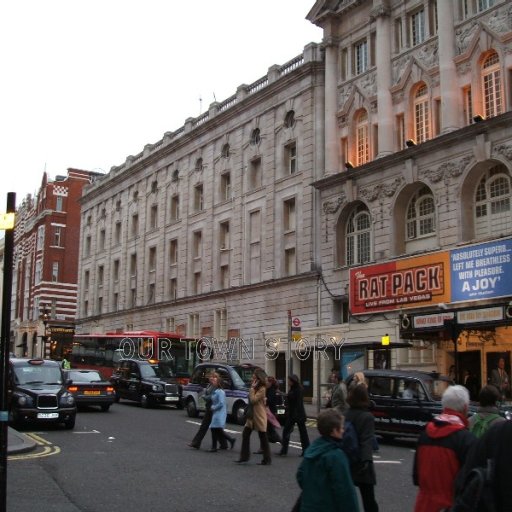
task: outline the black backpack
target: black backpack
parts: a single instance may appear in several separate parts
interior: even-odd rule
[[[344,426],[344,431],[343,436],[341,442],[341,446],[346,455],[349,460],[351,467],[361,461],[361,455],[359,441],[357,433],[354,426],[352,422],[346,419]]]
[[[449,512],[497,512],[495,495],[493,485],[493,460],[488,458],[487,467],[477,467],[472,469],[466,476],[462,487],[460,493],[456,496],[454,504],[449,510]]]

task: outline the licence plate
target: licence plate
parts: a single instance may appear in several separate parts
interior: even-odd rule
[[[97,390],[85,390],[84,393],[84,395],[100,395],[101,393],[101,391]]]
[[[178,401],[179,399],[179,397],[169,396],[164,398],[166,399],[164,400],[169,401]]]
[[[54,419],[59,417],[59,413],[38,413],[37,416],[38,419]]]
[[[277,414],[285,414],[285,409],[283,408],[277,408]]]

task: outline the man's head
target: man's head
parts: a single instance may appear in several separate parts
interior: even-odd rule
[[[504,358],[500,358],[498,362],[498,366],[500,369],[504,369],[505,367],[505,360]]]
[[[341,439],[343,432],[344,418],[337,410],[333,409],[328,409],[319,413],[317,420],[317,428],[320,434],[327,437],[333,437]]]
[[[500,400],[500,394],[494,385],[485,385],[481,390],[479,396],[479,402],[480,406],[485,407],[489,407],[496,406],[497,401]]]
[[[467,413],[470,399],[468,390],[464,386],[458,385],[454,385],[448,387],[443,394],[442,399],[442,403],[443,409],[449,409],[465,414]]]

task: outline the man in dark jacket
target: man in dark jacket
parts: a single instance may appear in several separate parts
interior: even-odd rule
[[[512,421],[504,421],[495,424],[474,444],[469,453],[465,464],[461,471],[461,477],[457,479],[457,496],[461,497],[464,490],[463,482],[471,470],[478,467],[486,468],[489,460],[492,465],[492,488],[496,512],[505,512],[510,510],[512,502],[512,469],[511,465],[512,457]],[[456,497],[453,511],[464,510],[459,507],[459,501]]]
[[[282,447],[279,455],[283,456],[287,455],[290,437],[294,429],[294,425],[297,424],[299,431],[302,450],[302,455],[310,443],[306,425],[306,414],[303,399],[303,391],[298,376],[294,374],[288,377],[289,390],[287,396],[287,416],[283,430],[282,437]]]
[[[415,512],[428,512],[437,511],[451,506],[454,499],[454,493],[455,481],[471,447],[477,439],[468,429],[467,415],[469,402],[469,393],[463,386],[455,385],[447,388],[443,395],[442,400],[443,409],[442,413],[429,422],[419,438],[414,460],[413,473],[414,484],[419,486],[415,507]]]

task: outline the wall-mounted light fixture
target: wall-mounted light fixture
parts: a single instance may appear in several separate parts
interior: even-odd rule
[[[347,161],[345,164],[345,168],[348,169],[353,169],[354,167],[354,166],[351,161]]]
[[[407,139],[405,142],[406,146],[408,147],[412,147],[416,146],[416,143],[414,139]]]
[[[482,115],[478,114],[476,114],[477,115],[474,115],[473,120],[476,124],[477,123],[484,121],[485,119]]]

